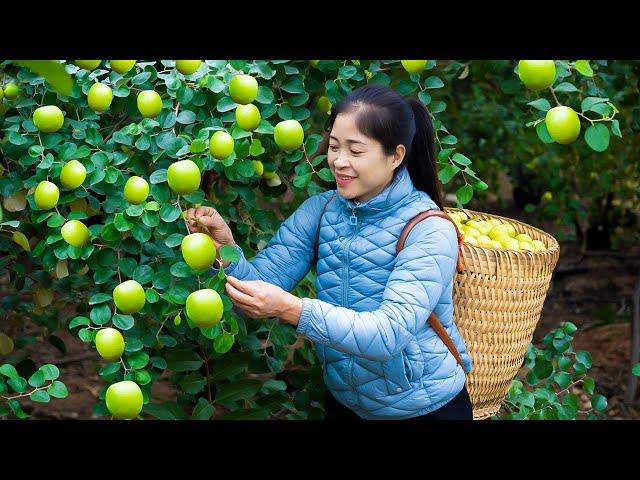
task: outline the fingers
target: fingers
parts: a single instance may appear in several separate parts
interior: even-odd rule
[[[244,282],[236,278],[231,276],[227,276],[227,283],[231,283],[235,289],[248,295],[253,296],[253,288],[251,288],[251,284],[248,282]]]
[[[229,282],[227,282],[225,287],[226,291],[229,296],[238,306],[246,308],[250,308],[253,304],[252,297],[242,292],[236,288]]]

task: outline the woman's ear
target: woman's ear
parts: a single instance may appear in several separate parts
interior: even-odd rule
[[[397,146],[393,156],[392,166],[394,169],[398,167],[402,162],[406,153],[406,149],[404,145],[401,144]]]

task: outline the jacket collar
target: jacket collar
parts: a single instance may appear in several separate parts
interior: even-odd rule
[[[374,214],[387,211],[392,211],[398,208],[404,201],[408,200],[410,195],[416,190],[412,182],[406,166],[400,166],[397,170],[393,180],[383,191],[365,202],[357,202],[353,200],[346,199],[338,192],[337,197],[341,204],[350,211],[357,210],[362,214]]]

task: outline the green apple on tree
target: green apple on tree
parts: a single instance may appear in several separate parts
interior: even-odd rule
[[[182,239],[181,246],[182,255],[187,265],[196,270],[202,270],[210,268],[213,264],[215,260],[217,251],[213,239],[209,235],[202,233],[193,233],[186,236]]]
[[[75,60],[75,64],[79,67],[90,71],[95,69],[100,65],[101,61],[102,60]]]
[[[130,314],[139,312],[144,306],[146,301],[143,287],[136,280],[127,280],[116,286],[113,291],[113,297],[116,307],[125,314]]]
[[[141,114],[146,118],[153,118],[159,115],[162,110],[162,100],[159,94],[153,90],[144,90],[137,95],[137,107]]]
[[[129,420],[137,417],[141,411],[143,406],[143,395],[139,386],[134,381],[125,380],[113,384],[107,389],[105,401],[108,410],[114,418],[122,420]]]
[[[137,176],[132,176],[126,181],[124,189],[124,196],[127,201],[132,204],[135,205],[143,203],[148,197],[150,188],[148,182],[144,178]]]
[[[282,150],[289,151],[296,150],[303,144],[304,138],[304,131],[300,123],[295,120],[286,120],[278,123],[274,129],[274,139],[276,143]]]
[[[401,60],[401,63],[405,70],[410,73],[413,74],[422,72],[426,67],[428,60]]]
[[[111,328],[103,328],[98,331],[95,337],[95,342],[98,353],[106,360],[114,362],[119,359],[124,352],[125,344],[123,336],[117,329]]]
[[[167,170],[167,181],[170,188],[176,193],[180,195],[184,195],[192,193],[198,190],[201,182],[201,174],[198,166],[192,160],[181,160],[171,164]]]
[[[317,108],[323,113],[325,114],[329,114],[333,105],[332,104],[328,97],[323,95],[324,96],[319,97],[316,103]]]
[[[256,129],[259,125],[261,120],[261,115],[259,109],[253,104],[248,104],[246,105],[240,105],[236,108],[235,113],[235,118],[237,123],[239,127],[246,131],[252,131]]]
[[[222,299],[216,290],[210,289],[202,289],[192,293],[187,297],[186,304],[186,312],[189,319],[198,327],[204,328],[213,326],[219,323],[222,318],[224,309]]]
[[[45,133],[52,133],[58,131],[63,126],[64,120],[64,116],[59,107],[51,105],[43,106],[38,108],[34,111],[32,121],[38,130]]]
[[[93,110],[98,112],[102,112],[109,108],[113,99],[112,89],[107,85],[100,83],[96,83],[92,85],[87,94],[87,99],[89,107]]]
[[[554,141],[560,144],[569,144],[576,140],[580,133],[581,125],[577,113],[571,107],[565,106],[558,106],[551,109],[546,113],[545,122],[549,134]]]
[[[60,174],[60,181],[65,188],[72,189],[78,188],[84,181],[87,174],[86,169],[82,163],[74,159],[66,163],[63,167]]]
[[[110,65],[112,70],[118,73],[122,74],[126,73],[134,67],[136,63],[136,60],[110,60]]]
[[[61,234],[64,240],[69,244],[76,247],[81,247],[87,244],[91,234],[85,224],[78,220],[69,220],[61,227]]]
[[[228,132],[219,130],[212,135],[209,145],[209,150],[211,154],[215,159],[222,160],[228,157],[234,150],[234,139]]]
[[[253,163],[256,175],[261,176],[263,175],[264,171],[264,166],[261,160],[252,160],[252,164]]]
[[[257,81],[253,76],[244,74],[238,74],[232,78],[229,84],[229,94],[234,102],[243,105],[251,104],[257,97],[259,85]]]
[[[520,79],[529,90],[538,91],[551,87],[555,81],[556,71],[554,60],[520,60],[518,66],[518,75]]]
[[[19,92],[19,87],[13,82],[8,82],[4,87],[4,97],[9,100],[13,100],[18,97],[20,90]]]
[[[176,69],[180,72],[185,75],[190,75],[196,72],[200,67],[202,63],[202,60],[176,60]]]
[[[41,181],[37,186],[34,192],[34,200],[37,207],[43,210],[48,210],[55,207],[57,205],[59,198],[59,189],[54,183],[47,181]]]

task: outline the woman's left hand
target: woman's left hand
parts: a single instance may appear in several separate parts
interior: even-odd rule
[[[293,325],[297,326],[302,308],[302,300],[277,286],[260,280],[253,280],[243,281],[231,276],[226,276],[226,292],[235,305],[244,311],[247,316],[254,318],[278,317]]]

